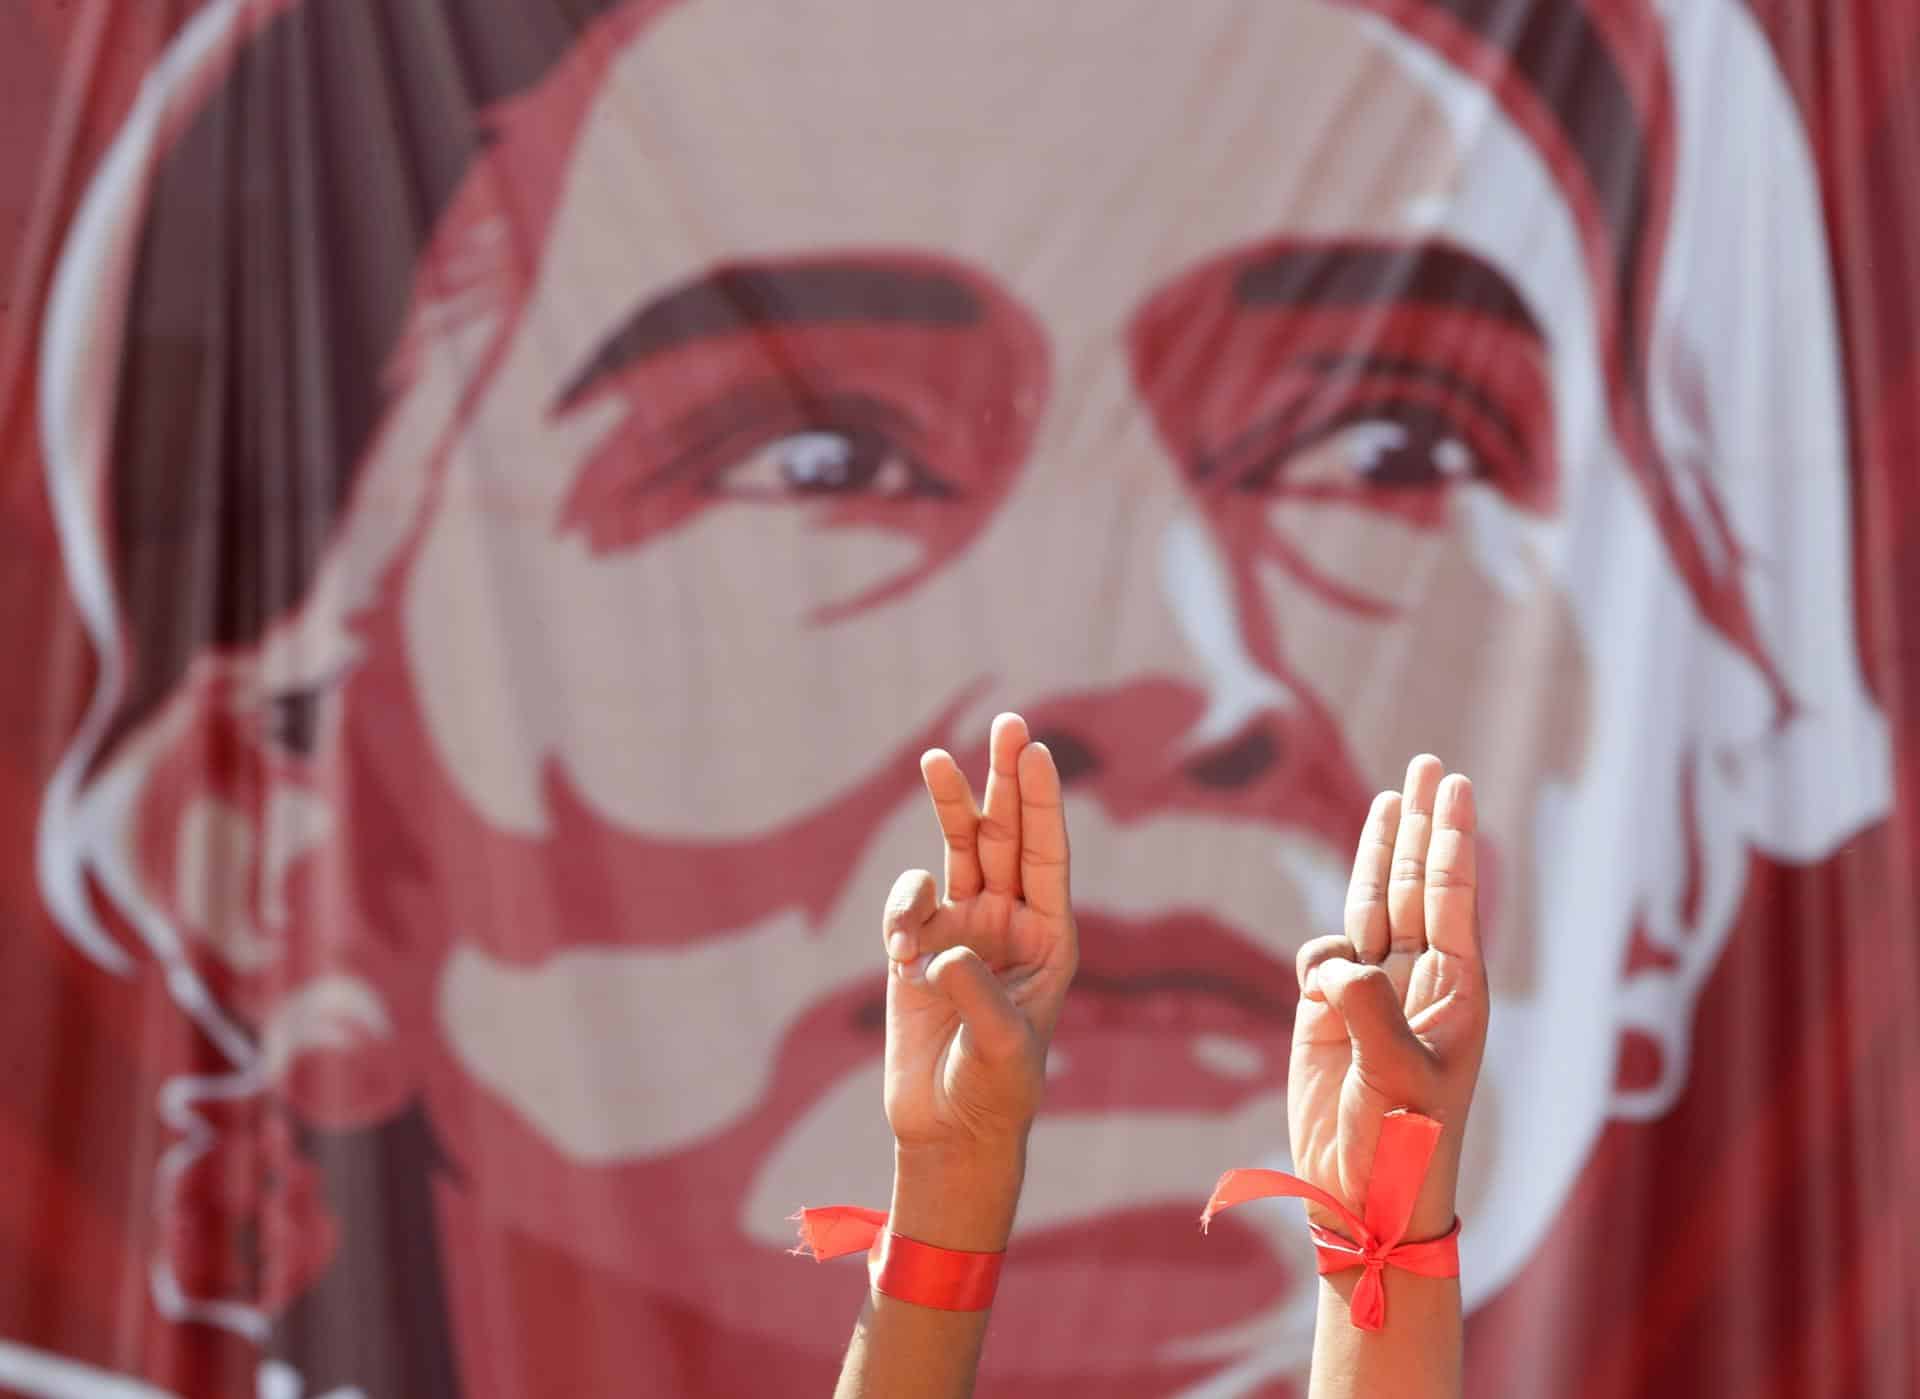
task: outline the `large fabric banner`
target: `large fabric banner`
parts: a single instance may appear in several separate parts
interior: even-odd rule
[[[896,873],[941,859],[915,758],[941,744],[977,773],[989,718],[1018,708],[1061,764],[1073,832],[1082,965],[1058,1035],[981,1388],[995,1397],[1302,1395],[1316,1279],[1297,1206],[1237,1209],[1200,1237],[1199,1206],[1223,1167],[1287,1164],[1284,1093],[1297,946],[1339,926],[1346,868],[1370,797],[1426,750],[1476,781],[1494,1014],[1461,1183],[1470,1394],[1491,1396],[1920,1395],[1920,971],[1913,863],[1920,675],[1920,8],[1899,0],[201,0],[11,0],[0,8],[0,654],[0,1390],[48,1399],[826,1395],[859,1305],[861,1270],[788,1258],[798,1205],[885,1202],[893,1158],[881,1104],[881,902]]]

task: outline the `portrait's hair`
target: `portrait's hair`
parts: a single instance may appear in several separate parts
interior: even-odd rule
[[[99,497],[116,600],[126,623],[129,669],[116,714],[95,761],[164,702],[199,653],[247,647],[302,598],[351,492],[395,383],[391,372],[415,297],[421,261],[464,187],[489,160],[507,176],[513,98],[528,91],[564,59],[613,0],[503,7],[488,0],[445,0],[397,7],[374,0],[333,0],[284,8],[238,48],[220,81],[168,142],[152,173],[127,296],[105,486]]]

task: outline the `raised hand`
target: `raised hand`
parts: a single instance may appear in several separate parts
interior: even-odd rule
[[[949,754],[927,752],[921,766],[946,842],[946,897],[940,898],[930,873],[913,871],[896,881],[882,922],[889,963],[884,1081],[885,1110],[897,1142],[888,1259],[903,1240],[938,1251],[940,1262],[913,1266],[942,1276],[958,1255],[969,1278],[983,1258],[1004,1251],[1020,1193],[1027,1135],[1041,1099],[1046,1053],[1078,955],[1069,899],[1068,850],[1058,771],[1044,746],[1030,742],[1025,722],[1005,713],[993,721],[984,811],[976,807],[968,783]],[[888,1290],[882,1265],[843,1366],[837,1399],[955,1399],[972,1393],[987,1314],[973,1297],[964,1309],[948,1310],[944,1301]]]
[[[1069,897],[1068,847],[1059,775],[1046,746],[1032,742],[1020,716],[1002,713],[992,726],[984,809],[976,806],[968,781],[948,752],[933,749],[922,759],[922,771],[946,843],[944,900],[926,870],[901,875],[888,900],[883,926],[889,963],[884,1109],[902,1152],[1020,1151],[1041,1097],[1047,1048],[1078,961]]]
[[[1423,755],[1409,764],[1404,793],[1382,792],[1373,803],[1355,857],[1342,935],[1319,938],[1301,947],[1297,963],[1301,987],[1289,1073],[1288,1112],[1295,1171],[1361,1212],[1384,1115],[1395,1108],[1410,1108],[1444,1123],[1444,1131],[1406,1237],[1420,1240],[1444,1234],[1451,1225],[1462,1137],[1487,1033],[1488,993],[1476,912],[1475,815],[1471,783],[1459,774],[1444,777],[1439,760]],[[1319,1206],[1309,1206],[1315,1221],[1338,1231],[1340,1222]]]

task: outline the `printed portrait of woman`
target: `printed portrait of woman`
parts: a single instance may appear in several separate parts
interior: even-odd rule
[[[1372,0],[543,4],[207,4],[154,69],[65,242],[42,349],[41,426],[69,585],[99,651],[97,692],[41,812],[42,894],[72,939],[109,970],[157,960],[208,1061],[163,1096],[151,1290],[167,1317],[242,1331],[317,1394],[505,1395],[825,1393],[858,1301],[855,1273],[786,1259],[800,1203],[884,1201],[892,1156],[880,1104],[879,904],[896,873],[940,859],[914,760],[937,743],[977,771],[990,716],[1018,708],[1059,760],[1072,815],[1082,966],[1060,1029],[987,1367],[994,1395],[1285,1395],[1305,1368],[1315,1286],[1307,1238],[1289,1211],[1242,1211],[1197,1236],[1198,1200],[1223,1166],[1283,1163],[1294,949],[1339,925],[1345,872],[1368,799],[1424,750],[1473,775],[1481,809],[1493,1028],[1461,1186],[1468,1307],[1501,1290],[1541,1242],[1606,1122],[1661,1114],[1688,1080],[1693,1008],[1741,903],[1752,856],[1818,861],[1889,808],[1889,744],[1857,658],[1844,392],[1821,204],[1799,114],[1743,4]]]

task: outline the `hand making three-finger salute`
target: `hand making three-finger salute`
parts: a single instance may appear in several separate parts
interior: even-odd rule
[[[1046,746],[1030,741],[1022,718],[1004,713],[992,725],[984,806],[976,806],[968,780],[948,752],[933,749],[921,764],[945,842],[945,896],[927,871],[911,871],[896,881],[882,919],[889,971],[884,1106],[901,1155],[944,1162],[1016,1158],[1040,1103],[1047,1048],[1078,960],[1069,894],[1068,847],[1059,776]]]
[[[1009,1235],[1024,1173],[1028,1132],[1041,1103],[1047,1050],[1079,958],[1069,892],[1068,845],[1059,774],[1045,745],[1033,742],[1021,717],[1004,713],[992,723],[984,801],[977,804],[968,779],[945,750],[927,752],[921,767],[945,844],[945,895],[927,871],[911,871],[897,880],[885,906],[881,929],[888,961],[884,1103],[896,1145],[892,1208],[873,1265],[875,1284],[848,1354],[838,1396],[963,1396],[970,1393],[998,1261]]]
[[[1407,1241],[1442,1241],[1452,1232],[1462,1142],[1488,1029],[1489,995],[1478,924],[1475,807],[1471,782],[1424,755],[1411,761],[1402,792],[1382,792],[1371,805],[1354,860],[1343,933],[1307,941],[1296,958],[1300,985],[1287,1095],[1291,1148],[1297,1173],[1359,1216],[1384,1169],[1379,1158],[1388,1114],[1416,1113],[1440,1126],[1401,1237]],[[1313,1369],[1313,1399],[1393,1393],[1406,1399],[1442,1399],[1459,1393],[1461,1320],[1458,1278],[1392,1271],[1390,1324],[1364,1336],[1350,1324],[1350,1302],[1360,1278],[1352,1271],[1331,1274],[1324,1282]],[[1350,1236],[1349,1223],[1324,1205],[1312,1204],[1309,1216],[1324,1229]]]
[[[1042,1097],[1047,1048],[1078,961],[1060,780],[1051,757],[1014,714],[993,722],[984,805],[947,752],[928,752],[921,766],[946,845],[944,897],[926,871],[897,880],[881,920],[888,967],[884,1099],[896,1149],[891,1213],[839,1208],[804,1212],[803,1233],[820,1257],[870,1247],[872,1287],[840,1379],[839,1398],[962,1399],[971,1393],[987,1316],[1024,1175],[1027,1137]],[[1343,932],[1306,942],[1297,957],[1301,991],[1289,1070],[1288,1116],[1297,1177],[1263,1169],[1227,1171],[1206,1213],[1277,1193],[1308,1198],[1324,1280],[1311,1374],[1313,1399],[1454,1399],[1460,1388],[1461,1316],[1454,1202],[1464,1128],[1486,1039],[1489,1000],[1478,927],[1472,785],[1425,755],[1410,764],[1404,790],[1374,800],[1355,857]]]

